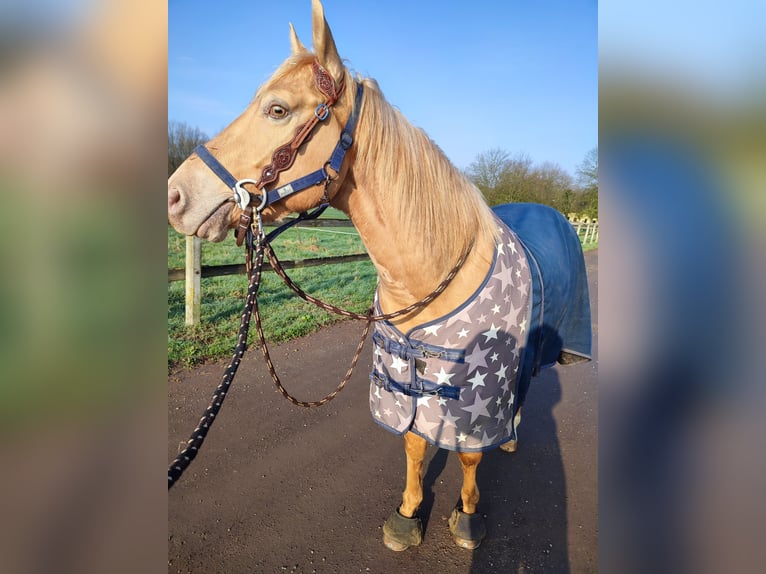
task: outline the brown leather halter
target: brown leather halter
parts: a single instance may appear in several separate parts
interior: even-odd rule
[[[342,78],[340,85],[336,86],[333,78],[329,72],[319,64],[318,60],[314,60],[313,65],[314,78],[316,86],[326,98],[325,102],[319,105],[311,119],[298,127],[292,139],[275,150],[272,155],[271,162],[262,169],[260,177],[253,185],[265,195],[265,187],[278,179],[280,173],[290,168],[293,164],[301,145],[309,141],[317,124],[328,117],[330,109],[338,100],[345,86]],[[238,246],[242,245],[246,234],[253,221],[253,208],[249,205],[241,212],[236,232],[236,241]]]

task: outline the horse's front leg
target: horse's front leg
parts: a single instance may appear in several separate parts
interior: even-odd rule
[[[476,510],[480,495],[476,480],[476,474],[477,468],[482,458],[482,452],[458,452],[463,472],[463,484],[461,490],[461,506],[454,509],[449,521],[450,530],[456,543],[463,548],[473,549],[479,546],[486,533],[486,529],[483,518]]]
[[[383,528],[384,536],[384,543],[390,550],[401,551],[411,546],[418,546],[422,541],[422,526],[416,512],[423,498],[422,480],[423,476],[423,463],[427,444],[425,439],[409,431],[405,436],[405,447],[407,466],[406,486],[403,493],[401,506],[393,512],[386,521]]]

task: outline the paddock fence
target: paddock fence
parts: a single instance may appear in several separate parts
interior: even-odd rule
[[[185,280],[185,325],[190,326],[199,324],[202,292],[200,279],[221,276],[246,274],[246,264],[202,265],[201,248],[201,240],[197,237],[186,236],[185,268],[168,269],[168,282]],[[367,252],[347,255],[292,260],[282,262],[282,266],[286,269],[304,268],[322,265],[339,264],[369,260]],[[570,216],[569,220],[575,229],[583,245],[598,242],[598,221],[586,218],[578,219]],[[297,227],[312,228],[331,228],[354,227],[349,219],[318,219],[300,223]],[[263,272],[273,271],[268,261],[264,261]],[[265,227],[274,227],[268,223]]]
[[[584,218],[578,218],[571,216],[568,218],[577,233],[582,245],[598,243],[599,231],[598,219]]]

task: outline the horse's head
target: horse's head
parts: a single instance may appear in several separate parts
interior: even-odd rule
[[[292,54],[258,90],[253,101],[243,113],[204,147],[238,180],[249,179],[253,181],[242,185],[252,196],[251,205],[257,206],[261,202],[262,190],[273,190],[315,171],[327,164],[350,112],[353,99],[350,75],[342,64],[319,0],[313,0],[313,53],[306,49],[290,25]],[[175,229],[184,234],[195,235],[213,241],[223,241],[229,229],[234,227],[242,210],[233,200],[233,190],[202,161],[196,152],[180,166],[168,181],[168,219]],[[319,204],[325,195],[325,185],[311,185],[304,190],[269,203],[260,213],[265,221],[278,219],[289,213],[305,211]],[[291,141],[297,149],[290,162],[278,160],[274,152]],[[345,174],[349,162],[345,162],[327,192],[330,197],[336,192]],[[305,140],[295,139],[298,131],[313,118],[315,124]],[[316,106],[331,101],[331,112],[322,120]],[[276,179],[268,183],[273,176],[267,166],[276,166]],[[337,94],[337,103],[328,96],[328,90]],[[324,80],[324,89],[319,88]]]

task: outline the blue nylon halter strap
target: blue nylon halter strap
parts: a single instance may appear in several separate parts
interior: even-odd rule
[[[193,150],[197,155],[228,187],[233,189],[237,182],[237,180],[209,151],[204,144],[200,144]]]
[[[353,108],[339,139],[328,161],[319,169],[289,183],[267,192],[256,211],[260,211],[267,206],[289,196],[332,179],[326,168],[329,166],[335,173],[339,173],[346,153],[353,143],[353,136],[359,116],[363,94],[363,86],[357,82],[357,89]],[[204,144],[200,144],[194,151],[201,160],[230,188],[236,193],[237,182],[246,180],[237,180],[209,151]]]

